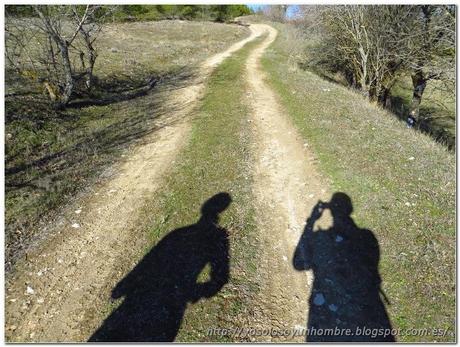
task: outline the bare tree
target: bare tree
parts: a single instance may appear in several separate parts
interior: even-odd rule
[[[285,22],[286,19],[287,5],[268,5],[264,7],[264,13],[270,20],[280,22]]]
[[[61,108],[68,104],[78,82],[82,77],[85,81],[86,90],[90,90],[93,85],[93,73],[97,55],[94,43],[101,28],[101,15],[109,11],[100,11],[101,6],[91,5],[34,5],[33,7],[36,17],[23,19],[9,18],[6,24],[7,40],[6,44],[7,58],[10,66],[15,68],[22,76],[29,77],[41,84],[48,94],[50,99],[57,108]],[[81,68],[75,64],[73,57],[79,57]]]
[[[360,88],[364,96],[369,96],[370,92],[371,78],[369,72],[370,67],[369,62],[372,42],[370,40],[369,29],[371,28],[367,25],[366,8],[363,6],[328,6],[322,9],[321,17],[325,39],[323,46],[327,48],[323,52],[324,55],[323,60],[329,63],[331,68],[339,70],[350,71],[350,80]]]
[[[53,42],[57,47],[59,52],[64,73],[63,87],[56,101],[56,104],[59,108],[65,106],[69,101],[74,88],[75,83],[72,72],[72,68],[70,59],[69,48],[77,36],[87,16],[89,5],[87,5],[83,15],[76,27],[69,35],[65,35],[62,29],[62,19],[70,16],[67,11],[72,9],[61,6],[56,7],[54,6],[34,5],[34,9],[41,21],[41,25],[40,28],[44,31],[48,38],[50,46],[50,50],[49,54],[55,63],[54,57],[55,53],[53,49]]]
[[[296,22],[304,22],[303,27],[310,32],[320,35],[317,46],[313,51],[312,65],[321,66],[330,71],[343,73],[349,85],[360,89],[363,95],[385,106],[389,107],[391,90],[400,76],[409,73],[413,82],[413,95],[410,115],[415,120],[419,114],[419,107],[427,82],[431,80],[438,80],[443,89],[453,92],[455,88],[455,6],[415,5],[408,6],[400,5],[349,5],[345,6],[305,6],[300,9],[304,16]]]
[[[93,73],[95,64],[97,57],[97,51],[94,44],[102,28],[102,18],[108,16],[113,8],[107,7],[105,8],[103,13],[100,13],[101,6],[93,6],[87,6],[85,10],[79,12],[77,6],[72,6],[72,19],[74,23],[79,29],[84,46],[84,50],[80,50],[79,55],[85,78],[85,85],[88,91],[90,91],[93,85]],[[82,25],[78,24],[82,23]]]
[[[422,6],[414,6],[414,12],[407,46],[412,48],[405,58],[409,66],[413,85],[413,93],[410,111],[410,115],[416,122],[419,118],[420,104],[428,82],[431,80],[438,80],[447,92],[454,93],[455,87],[455,6],[424,5]]]

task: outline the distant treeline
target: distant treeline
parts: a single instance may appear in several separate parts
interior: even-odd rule
[[[168,19],[199,20],[205,20],[223,22],[230,20],[236,17],[250,14],[253,12],[245,5],[104,5],[99,8],[100,15],[110,21],[124,22],[129,21],[144,21]],[[36,13],[31,5],[6,5],[5,10],[8,15],[20,17],[35,17]],[[106,13],[110,13],[109,17]]]

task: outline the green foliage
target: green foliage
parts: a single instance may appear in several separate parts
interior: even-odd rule
[[[239,16],[250,14],[251,10],[245,5],[123,5],[114,7],[114,12],[113,19],[117,21],[140,21],[151,20],[172,19],[195,20],[208,20],[220,22],[224,22]]]
[[[118,22],[139,21],[150,21],[166,19],[201,20],[207,20],[219,22],[225,22],[239,16],[251,14],[253,12],[245,5],[169,5],[104,5],[99,8],[97,13],[99,17],[108,17],[106,19]],[[7,16],[22,17],[34,17],[36,14],[31,5],[5,5],[5,12]],[[110,16],[106,16],[109,11],[113,14]],[[86,6],[80,5],[83,9]]]
[[[214,20],[220,22],[224,22],[239,16],[251,14],[251,10],[245,5],[215,5],[217,6],[212,6],[214,9],[215,15]]]
[[[26,17],[35,16],[35,13],[32,6],[30,5],[5,5],[5,15],[7,16],[22,17]]]

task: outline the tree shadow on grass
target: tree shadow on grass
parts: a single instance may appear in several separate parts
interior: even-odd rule
[[[181,324],[187,305],[215,295],[229,280],[229,248],[227,231],[218,225],[219,215],[231,204],[231,196],[226,193],[218,193],[205,202],[201,209],[202,216],[195,224],[171,231],[150,250],[147,254],[112,290],[112,299],[124,298],[122,304],[105,320],[101,326],[91,337],[90,342],[136,342],[174,341]],[[204,281],[199,274],[209,265],[209,273]]]
[[[436,141],[448,147],[449,150],[455,150],[456,135],[455,134],[455,115],[451,115],[447,112],[443,112],[434,106],[420,105],[420,113],[418,123],[416,126],[418,130],[432,137]],[[410,104],[403,97],[391,95],[390,97],[391,103],[390,111],[399,119],[405,123],[409,114]]]
[[[391,331],[392,327],[382,298],[390,303],[381,289],[381,279],[378,269],[380,254],[378,242],[372,231],[359,228],[350,216],[353,210],[351,199],[345,193],[335,193],[329,203],[318,202],[307,221],[305,230],[297,246],[293,260],[293,266],[297,271],[313,270],[314,278],[313,287],[309,301],[310,307],[308,315],[307,332],[307,342],[391,342],[396,340]],[[333,219],[333,225],[330,229],[313,231],[314,225],[326,208],[330,209]]]
[[[122,118],[116,122],[96,132],[89,137],[84,135],[81,140],[62,150],[51,153],[29,162],[14,166],[8,166],[8,160],[5,171],[7,175],[17,173],[33,166],[42,166],[55,158],[64,156],[80,148],[86,147],[88,143],[92,146],[108,148],[107,145],[118,145],[145,135],[149,130],[149,124],[146,120],[157,118],[166,113],[179,109],[182,105],[176,105],[171,109],[164,109],[161,98],[155,99],[141,99],[138,106],[142,106],[139,113],[132,117]],[[75,108],[79,109],[91,106],[102,106],[147,96],[151,90],[157,83],[161,84],[162,91],[178,89],[184,87],[193,76],[191,70],[181,69],[172,74],[155,77],[151,77],[147,84],[132,88],[119,89],[113,90],[102,98],[74,101],[68,106],[68,112],[57,110],[53,112],[42,102],[38,102],[40,111],[25,115],[18,109],[8,109],[6,123],[25,117],[33,123],[32,127],[39,128],[41,124],[51,120],[56,121],[60,120],[69,123],[78,121],[79,115],[70,110]],[[109,86],[106,86],[107,90],[111,90]],[[73,124],[65,124],[67,127]],[[73,128],[78,127],[74,124]]]
[[[122,78],[108,78],[104,80],[99,80],[95,87],[90,95],[84,92],[78,94],[67,106],[67,108],[81,108],[91,106],[102,106],[120,102],[137,98],[147,95],[154,87],[158,85],[179,87],[184,81],[191,80],[194,76],[194,72],[190,69],[185,67],[165,74],[155,74],[142,79]]]
[[[122,151],[165,126],[170,125],[179,120],[171,116],[186,106],[176,102],[165,104],[165,96],[169,91],[187,87],[190,83],[191,71],[183,69],[163,77],[158,85],[141,96],[137,96],[133,105],[133,100],[119,100],[109,105],[86,108],[71,108],[64,110],[54,110],[42,102],[31,97],[16,96],[7,98],[6,105],[6,130],[12,133],[12,139],[6,138],[5,181],[7,209],[5,234],[6,238],[6,267],[7,271],[32,241],[38,229],[35,224],[44,216],[65,202],[80,188],[89,186],[105,168],[110,166]]]

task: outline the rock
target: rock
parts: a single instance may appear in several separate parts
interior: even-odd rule
[[[287,256],[283,256],[283,260],[286,261],[288,260]]]
[[[32,287],[28,286],[27,285],[26,292],[26,293],[30,295],[34,295],[35,293],[35,292]]]
[[[75,210],[76,215],[77,214],[79,214],[83,211],[80,209],[79,209]]]
[[[72,226],[72,228],[80,228],[80,225],[77,223],[73,223]]]
[[[118,49],[114,47],[113,47],[109,50],[113,53],[117,53],[118,51]]]

